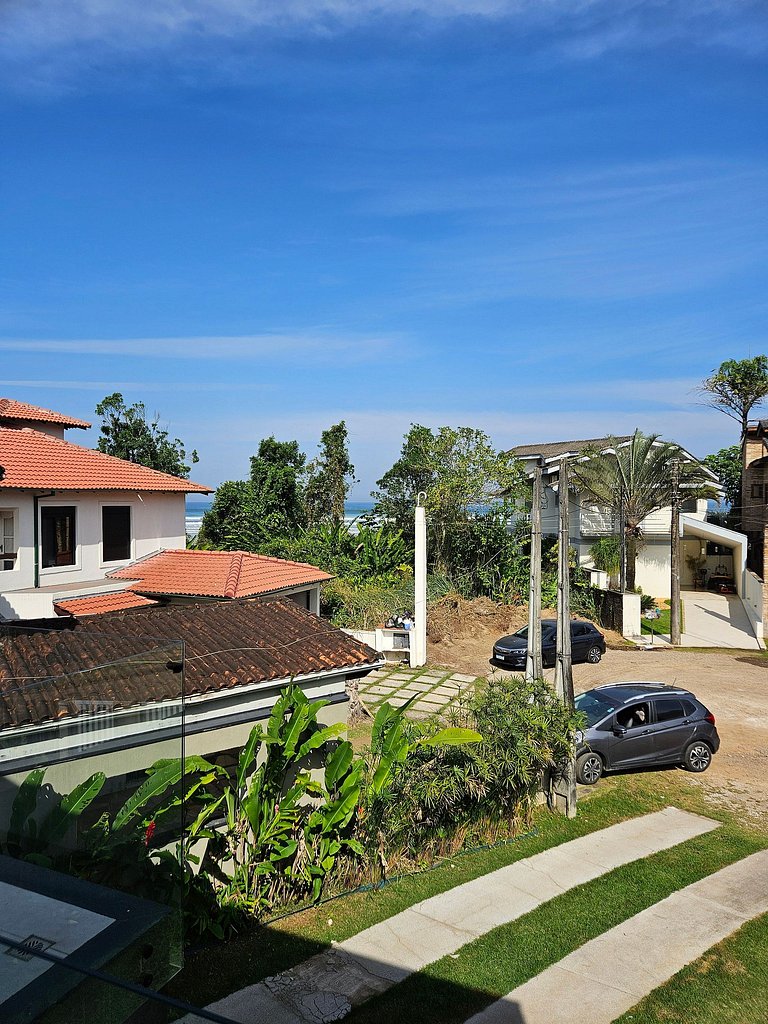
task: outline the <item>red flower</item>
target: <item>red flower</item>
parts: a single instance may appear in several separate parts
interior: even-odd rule
[[[157,826],[154,820],[150,822],[145,831],[144,844],[147,848],[155,833]]]

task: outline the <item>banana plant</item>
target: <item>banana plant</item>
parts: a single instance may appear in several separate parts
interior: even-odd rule
[[[107,778],[103,772],[96,772],[62,797],[39,821],[35,816],[41,789],[44,783],[45,769],[35,769],[22,782],[12,804],[11,812],[5,846],[8,855],[30,861],[45,866],[52,866],[57,855],[62,852],[61,843],[78,818],[99,794]]]

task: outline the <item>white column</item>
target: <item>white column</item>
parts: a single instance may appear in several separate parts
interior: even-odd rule
[[[410,647],[409,658],[411,667],[419,667],[425,665],[427,661],[426,626],[427,612],[426,589],[427,563],[427,542],[425,508],[418,504],[415,509],[415,555],[414,578],[415,591],[414,614],[414,623],[410,632]]]

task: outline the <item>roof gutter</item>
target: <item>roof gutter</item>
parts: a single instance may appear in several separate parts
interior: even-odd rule
[[[56,493],[54,489],[45,494],[39,495],[37,494],[33,495],[33,539],[34,561],[34,581],[33,585],[36,590],[40,585],[40,563],[39,540],[39,501],[41,497],[53,497]]]

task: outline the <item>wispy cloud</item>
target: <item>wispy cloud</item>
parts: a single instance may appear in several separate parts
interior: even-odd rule
[[[305,334],[275,333],[247,336],[229,336],[115,339],[0,339],[0,351],[25,353],[88,356],[144,357],[192,360],[258,360],[278,361],[299,357],[320,362],[337,359],[341,355],[348,359],[363,361],[384,358],[401,339],[394,335],[333,334],[319,331]]]
[[[588,59],[612,50],[684,41],[697,45],[714,45],[756,53],[765,48],[768,31],[759,0],[668,0],[640,3],[635,0],[154,0],[150,3],[137,3],[133,0],[69,0],[65,3],[46,0],[6,0],[3,12],[3,53],[21,68],[25,60],[35,56],[38,64],[25,67],[26,77],[41,82],[76,73],[76,57],[85,51],[120,54],[130,59],[176,51],[197,61],[202,57],[222,72],[233,67],[230,61],[222,61],[217,46],[235,41],[241,53],[244,43],[263,44],[265,38],[306,36],[325,39],[348,32],[390,26],[421,33],[453,22],[474,27],[484,22],[504,26],[514,34],[537,33],[545,37],[539,44],[574,59]]]
[[[3,379],[2,386],[5,391],[13,389],[29,389],[38,391],[42,388],[69,391],[95,391],[104,394],[118,391],[143,393],[147,392],[168,393],[169,390],[189,392],[230,392],[234,390],[262,391],[271,389],[269,384],[234,379],[225,381],[188,381],[160,382],[156,380],[140,381],[122,381],[118,380],[100,381],[93,380],[31,379]]]

